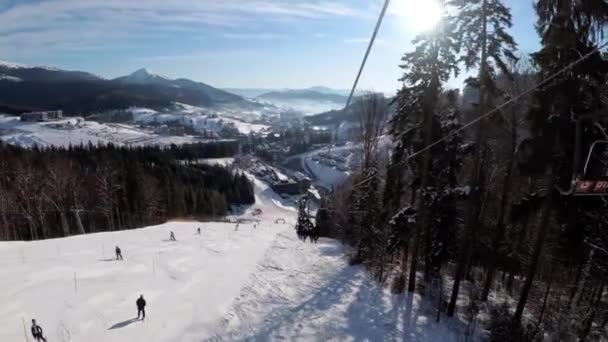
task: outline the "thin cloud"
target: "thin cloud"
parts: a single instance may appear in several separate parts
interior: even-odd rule
[[[210,51],[204,51],[182,54],[160,55],[136,57],[131,60],[142,62],[169,62],[192,61],[205,60],[218,59],[236,56],[242,57],[243,56],[252,56],[258,54],[258,51],[251,49],[232,49],[234,50]]]
[[[358,44],[366,46],[368,45],[370,41],[370,37],[357,37],[355,38],[347,38],[342,41],[346,44]],[[374,44],[375,47],[380,47],[385,48],[389,46],[390,46],[386,40],[381,38],[376,38]]]
[[[92,35],[100,35],[107,47],[150,35],[156,35],[160,40],[165,35],[184,32],[196,33],[200,34],[205,31],[230,31],[245,27],[249,29],[266,27],[270,23],[325,19],[342,16],[360,16],[366,14],[340,1],[282,0],[224,0],[220,1],[202,0],[156,0],[136,1],[114,0],[53,0],[26,2],[16,0],[8,5],[0,6],[0,47],[4,50],[12,47],[20,49],[20,53],[39,50],[39,42],[52,45],[53,38],[59,43],[51,48],[56,51],[67,45],[73,48],[83,43],[83,39],[92,39]],[[269,33],[258,34],[226,32],[225,37],[231,39],[280,39],[282,35]],[[6,4],[5,0],[0,0],[0,4]],[[29,39],[23,39],[26,33]]]
[[[283,39],[287,38],[287,35],[282,34],[264,33],[224,33],[222,36],[225,38],[232,39],[255,40],[268,40]]]

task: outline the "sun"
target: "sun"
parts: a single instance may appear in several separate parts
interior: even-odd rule
[[[432,30],[440,22],[443,11],[442,6],[438,0],[393,0],[393,13],[403,18],[407,27],[411,30],[417,33]]]

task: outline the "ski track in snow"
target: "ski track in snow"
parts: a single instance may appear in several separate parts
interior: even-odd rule
[[[31,242],[0,242],[0,267],[3,281],[0,296],[0,341],[24,341],[23,318],[28,335],[30,318],[36,318],[50,341],[212,341],[450,341],[457,340],[453,326],[436,324],[420,305],[418,296],[394,296],[368,276],[361,266],[349,266],[343,256],[345,247],[333,239],[320,239],[317,245],[299,242],[293,230],[297,212],[265,184],[249,175],[254,181],[257,202],[237,217],[258,220],[260,225],[254,230],[252,221],[241,223],[236,231],[234,223],[206,222],[171,222],[157,226],[117,232],[108,232]],[[147,299],[146,321],[136,321],[135,302],[140,293]],[[123,250],[124,261],[113,261],[115,244]],[[252,217],[251,213],[256,207],[264,210],[261,216]],[[175,231],[177,242],[168,241],[169,231]],[[275,218],[286,219],[287,224],[275,224]],[[199,225],[202,229],[201,237],[194,234]]]

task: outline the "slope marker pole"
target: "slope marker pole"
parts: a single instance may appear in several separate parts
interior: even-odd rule
[[[27,342],[29,342],[29,339],[27,333],[26,324],[25,326],[25,321],[24,317],[22,317],[22,321],[24,334],[25,340]]]

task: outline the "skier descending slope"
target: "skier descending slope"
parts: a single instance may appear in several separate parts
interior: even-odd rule
[[[116,260],[123,260],[122,253],[121,255],[121,250],[117,245],[115,249],[116,256]]]
[[[139,320],[141,315],[141,320],[144,320],[145,318],[145,310],[146,302],[144,298],[143,297],[143,293],[136,302],[137,307],[138,311],[137,317]]]
[[[170,231],[170,240],[172,241],[176,241],[176,239],[173,231]]]
[[[32,319],[32,324],[31,331],[33,336],[36,341],[42,341],[46,342],[46,338],[43,336],[43,332],[42,328],[38,325],[36,324],[36,320],[34,319]]]

